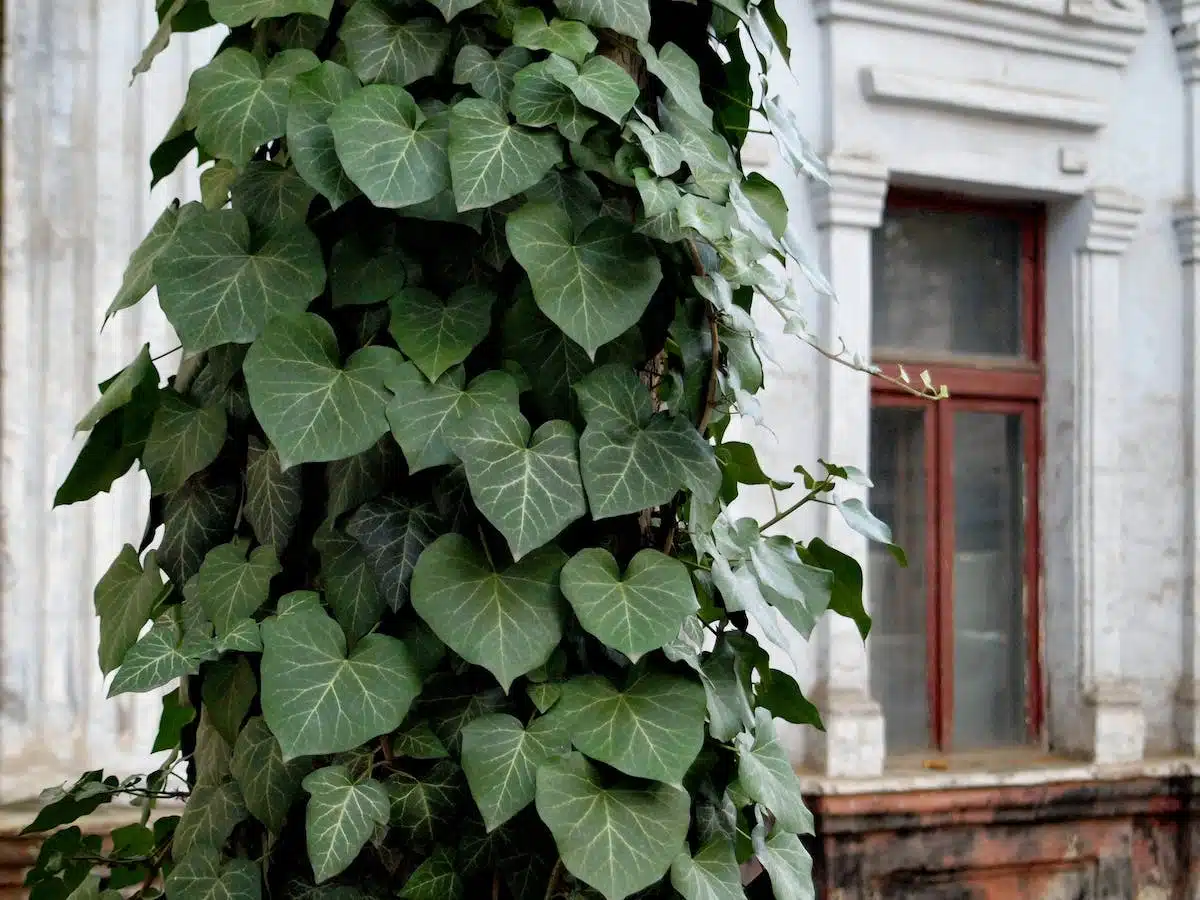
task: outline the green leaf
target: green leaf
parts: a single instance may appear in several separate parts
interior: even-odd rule
[[[462,765],[471,791],[489,832],[498,828],[534,801],[537,769],[546,761],[570,750],[570,741],[554,717],[538,717],[527,728],[511,715],[496,714],[477,718],[467,725],[462,734]]]
[[[408,603],[413,570],[422,551],[433,541],[441,527],[436,511],[427,505],[389,497],[370,501],[362,505],[347,523],[346,531],[363,549],[374,576],[377,588],[391,609],[398,610]]]
[[[704,102],[701,90],[701,76],[696,62],[676,44],[669,42],[658,51],[648,42],[640,41],[637,49],[645,61],[647,70],[659,80],[667,90],[668,96],[686,113],[702,122],[711,124],[713,113]]]
[[[753,713],[751,703],[752,667],[735,649],[731,638],[725,637],[718,640],[712,651],[706,654],[698,669],[705,690],[709,721],[709,732],[717,741],[728,742],[740,731],[753,725]]]
[[[430,18],[403,19],[398,14],[402,8],[379,0],[360,0],[348,11],[339,33],[344,44],[351,69],[363,82],[395,84],[402,87],[437,72],[445,58],[451,42],[451,33],[445,26]]]
[[[318,536],[316,542],[320,551],[322,567],[321,572],[328,600],[334,615],[351,644],[374,628],[388,605],[376,586],[375,577],[364,551],[356,540],[331,530]]]
[[[630,121],[626,127],[635,136],[654,172],[659,175],[672,175],[679,170],[683,162],[683,150],[676,139],[668,134],[654,130],[642,122]],[[678,208],[680,198],[677,193],[671,199],[670,209]],[[643,196],[643,201],[647,214],[651,214],[649,209],[650,205]],[[656,182],[650,180],[649,184],[658,187]],[[637,180],[636,172],[643,170],[635,170],[635,183]]]
[[[569,872],[601,892],[607,900],[620,900],[655,883],[666,873],[684,841],[689,825],[690,796],[678,787],[659,783],[636,787],[619,784],[609,786],[602,783],[599,772],[582,755],[575,753],[543,764],[537,774],[536,806],[539,814],[552,833],[562,860]]]
[[[397,756],[426,760],[444,759],[449,756],[447,749],[426,721],[418,720],[401,729],[392,736],[391,743],[392,753]]]
[[[177,748],[182,743],[182,730],[196,718],[196,710],[182,699],[179,690],[174,690],[163,695],[162,700],[163,708],[156,737],[151,749],[152,754]]]
[[[603,199],[596,185],[588,175],[578,168],[555,169],[544,179],[524,194],[530,203],[546,203],[555,204],[568,211],[575,229],[582,229],[600,215]],[[533,300],[529,291],[522,291],[518,301]]]
[[[163,593],[163,583],[153,551],[147,555],[144,569],[134,548],[127,543],[94,588],[94,608],[100,620],[99,635],[99,659],[101,671],[106,675],[118,667],[131,647],[136,643],[142,628]]]
[[[862,501],[856,498],[845,499],[837,498],[836,505],[844,520],[850,528],[870,541],[885,545],[902,566],[907,566],[907,560],[902,548],[894,544],[890,527],[875,516]]]
[[[760,708],[755,711],[755,733],[741,732],[735,739],[738,756],[738,778],[744,792],[753,800],[761,804],[771,811],[780,827],[794,833],[813,834],[814,822],[811,812],[803,804],[801,786],[788,758],[785,748],[778,742],[770,710]]]
[[[854,621],[863,640],[867,639],[872,623],[863,603],[863,575],[861,567],[855,559],[830,546],[818,538],[814,538],[802,551],[802,555],[812,564],[833,573],[833,582],[829,610]]]
[[[265,243],[253,249],[248,219],[237,211],[225,210],[195,214],[180,226],[174,251],[159,258],[155,266],[161,306],[189,354],[227,343],[247,343],[259,336],[270,319],[283,314],[301,312],[325,287],[325,269],[319,243],[310,230],[300,224],[273,229]]]
[[[769,710],[773,716],[797,724],[809,725],[821,731],[825,730],[818,708],[809,700],[803,694],[794,678],[785,672],[773,669],[769,669],[760,673],[761,678],[756,691],[756,704]]]
[[[407,880],[399,895],[404,900],[460,900],[464,888],[452,851],[444,847],[438,849],[419,866]]]
[[[581,66],[598,45],[598,40],[588,27],[580,22],[554,18],[548,24],[540,9],[522,8],[518,13],[513,29],[512,39],[514,44],[532,50],[544,50],[567,59]]]
[[[603,56],[593,56],[577,69],[574,64],[560,57],[550,57],[548,70],[556,80],[568,87],[577,100],[586,107],[597,111],[618,124],[622,123],[636,102],[640,93],[638,86],[620,65]]]
[[[524,125],[539,127],[554,125],[569,141],[580,141],[599,120],[585,109],[568,87],[554,76],[556,68],[550,60],[530,64],[516,74],[509,100],[509,107],[517,121]],[[572,69],[565,60],[559,59],[559,68]]]
[[[580,676],[567,682],[554,715],[562,719],[574,746],[592,758],[610,765],[631,776],[678,784],[699,753],[704,740],[705,696],[700,684],[685,678],[646,673],[623,691],[616,690],[607,679],[597,676]]]
[[[230,537],[234,518],[238,509],[238,490],[232,483],[219,481],[207,472],[202,472],[188,480],[183,487],[167,496],[163,518],[164,530],[158,553],[159,563],[175,585],[183,584],[198,572],[207,552]]]
[[[455,17],[462,12],[475,7],[479,5],[484,0],[429,0],[430,3],[437,7],[442,14],[447,23]]]
[[[630,368],[614,365],[600,368],[583,379],[577,389],[581,408],[588,425],[580,441],[581,467],[593,518],[597,519],[633,513],[669,502],[678,490],[686,486],[702,500],[715,500],[720,483],[720,473],[712,448],[691,423],[679,417],[652,413],[649,393]]]
[[[268,232],[282,225],[302,225],[306,220],[309,208],[318,193],[302,177],[295,167],[285,167],[273,162],[263,160],[250,162],[231,186],[232,207],[245,215],[253,227]]]
[[[830,572],[810,566],[801,559],[792,540],[778,535],[755,540],[750,549],[750,561],[763,595],[806,640],[810,637],[818,621],[828,608],[834,579]]]
[[[104,777],[103,770],[94,770],[83,774],[69,789],[53,788],[43,793],[41,800],[43,805],[32,822],[21,830],[20,834],[25,835],[50,831],[89,815],[104,804],[110,802],[119,787],[119,780],[114,776]]]
[[[462,368],[453,368],[431,384],[410,362],[396,370],[386,385],[394,396],[386,411],[393,435],[403,451],[411,473],[455,462],[456,458],[448,446],[448,436],[460,421],[480,409],[496,404],[516,406],[519,400],[518,385],[508,373],[494,370],[485,372],[466,386]]]
[[[230,189],[239,176],[238,168],[228,160],[219,160],[202,172],[199,177],[201,201],[207,210],[218,210],[226,206],[230,198]]]
[[[155,58],[167,49],[173,30],[173,20],[181,13],[188,4],[190,0],[168,0],[167,5],[159,8],[159,24],[132,70],[132,78],[136,79],[140,75],[149,71]]]
[[[452,831],[461,825],[461,809],[462,775],[457,765],[448,760],[441,760],[420,778],[405,772],[398,772],[389,777],[386,786],[391,808],[390,823],[400,832],[403,839],[413,843],[426,843],[434,841],[440,834]]]
[[[217,641],[222,652],[231,651],[247,653],[257,653],[262,651],[261,637],[258,622],[248,617],[236,621],[230,628],[227,633]]]
[[[592,369],[587,353],[540,312],[529,291],[518,293],[517,300],[505,315],[502,333],[505,358],[515,360],[530,377],[533,393],[539,408],[546,417],[567,419],[573,416],[575,407],[573,385]]]
[[[132,646],[126,654],[109,687],[108,696],[112,697],[131,692],[143,693],[165,685],[184,675],[194,674],[207,654],[203,651],[208,649],[186,643],[173,621],[159,621]]]
[[[660,103],[663,128],[679,142],[698,189],[714,201],[723,202],[728,194],[729,185],[741,177],[740,169],[729,145],[723,137],[714,132],[710,124],[687,114],[671,98]]]
[[[206,467],[216,459],[225,441],[227,424],[225,409],[218,407],[197,408],[171,387],[162,390],[157,411],[142,454],[142,463],[147,473],[154,495],[177,490],[193,475]]]
[[[545,663],[561,639],[564,617],[557,582],[565,557],[556,547],[543,548],[499,573],[469,539],[451,533],[436,540],[422,554],[413,573],[412,600],[415,610],[444,643],[466,660],[489,670],[507,693],[513,680]]]
[[[529,275],[538,307],[573,340],[582,346],[593,360],[599,347],[616,338],[639,321],[662,278],[660,266],[648,243],[611,218],[600,218],[576,233],[566,210],[545,204],[529,204],[508,216],[507,237],[514,256]]]
[[[207,668],[202,685],[202,696],[204,708],[217,732],[230,746],[235,743],[242,724],[258,691],[258,685],[253,671],[243,655],[217,660]]]
[[[238,48],[228,48],[219,53],[209,64],[193,73],[189,85],[186,110],[200,146],[214,158],[227,159],[239,166],[249,161],[260,146],[285,134],[291,84],[296,76],[317,66],[320,62],[311,52],[304,50],[285,51],[274,57],[266,67],[250,53]]]
[[[327,516],[336,517],[399,485],[404,472],[404,462],[400,449],[394,440],[385,435],[370,448],[362,453],[330,463],[326,470],[328,493]]]
[[[377,206],[387,208],[409,207],[430,200],[450,186],[450,170],[447,155],[447,120],[444,114],[426,116],[409,93],[402,88],[386,84],[376,84],[365,87],[341,103],[328,119],[340,161],[350,179]]]
[[[528,684],[525,691],[540,713],[545,714],[562,698],[562,685],[553,683]]]
[[[333,0],[208,0],[208,5],[212,16],[217,22],[232,27],[246,24],[259,19],[278,18],[296,14],[314,15],[328,20],[333,4]]]
[[[207,616],[214,625],[218,635],[224,636],[237,624],[257,611],[267,601],[271,579],[282,571],[273,546],[260,546],[247,556],[251,542],[243,538],[215,548],[208,552],[197,576],[196,595]]]
[[[687,900],[745,900],[740,871],[732,846],[726,841],[717,840],[707,844],[693,857],[685,850],[676,857],[671,868],[671,885]]]
[[[197,848],[183,856],[167,877],[165,891],[174,900],[260,900],[262,893],[262,877],[258,863],[247,859],[237,859],[223,860],[219,848],[206,846]]]
[[[563,568],[560,588],[585,629],[609,646],[623,653],[633,661],[675,639],[684,618],[698,609],[689,571],[681,563],[655,550],[645,549],[636,554],[630,562],[623,578],[616,561],[608,551],[601,548],[588,548],[576,554]]]
[[[302,761],[285,762],[278,742],[261,716],[255,716],[249,720],[239,734],[233,748],[231,771],[241,789],[247,809],[275,835],[281,832],[288,812],[299,794],[303,775],[307,765]]]
[[[273,546],[278,554],[285,549],[298,522],[303,499],[301,470],[297,467],[282,471],[277,451],[251,435],[248,446],[246,473],[246,496],[244,514],[260,543]]]
[[[271,731],[278,737],[285,761],[300,756],[348,751],[377,736],[397,729],[422,685],[403,642],[381,634],[368,634],[347,656],[345,635],[339,625],[314,603],[264,621],[262,628],[264,649],[261,668],[263,714]]]
[[[194,848],[201,849],[208,848],[219,849],[229,837],[235,826],[245,819],[248,814],[238,787],[234,782],[228,781],[220,784],[198,786],[192,790],[180,821],[174,834],[172,853],[176,859],[184,859]]]
[[[314,313],[276,318],[249,350],[244,367],[251,404],[266,434],[279,453],[281,465],[285,470],[298,463],[340,460],[370,449],[388,429],[385,412],[389,396],[383,385],[391,372],[404,361],[394,349],[370,346],[353,353],[344,368],[340,366],[337,340],[331,325]]]
[[[155,286],[154,264],[172,245],[177,230],[189,217],[203,210],[200,203],[191,203],[181,206],[175,201],[158,218],[148,234],[131,256],[125,269],[121,286],[105,314],[105,322],[119,311],[136,305]]]
[[[533,60],[532,54],[520,46],[508,46],[495,57],[479,44],[466,44],[456,58],[453,77],[455,84],[468,85],[481,97],[503,107],[507,105],[517,72],[529,65]]]
[[[516,560],[547,543],[587,511],[579,471],[575,429],[567,422],[555,419],[543,424],[531,436],[529,422],[512,406],[486,407],[458,423],[450,437],[450,446],[463,462],[473,498],[481,513],[503,534]]]
[[[431,381],[435,381],[450,368],[464,361],[474,348],[486,338],[491,324],[491,309],[497,299],[493,292],[477,285],[466,285],[444,301],[435,294],[422,288],[406,288],[392,297],[390,331],[401,350]]]
[[[329,274],[333,305],[339,307],[359,305],[366,306],[386,302],[399,290],[415,284],[420,280],[422,272],[420,263],[402,248],[387,239],[372,240],[372,236],[351,233],[336,244],[332,253]]]
[[[493,206],[522,192],[538,183],[562,158],[561,144],[557,136],[512,125],[501,107],[489,100],[469,99],[459,101],[450,109],[449,154],[454,194],[458,210],[463,211]]]
[[[764,841],[760,832],[760,827],[755,829],[754,841],[755,853],[770,879],[773,896],[781,900],[816,900],[812,877],[812,859],[796,835],[780,831]]]
[[[361,85],[358,78],[346,68],[330,61],[324,61],[316,68],[297,76],[292,87],[286,125],[288,148],[297,170],[305,181],[329,200],[335,210],[358,195],[358,190],[343,170],[336,151],[334,136],[329,124],[330,117],[339,104],[357,91]]]
[[[555,0],[555,5],[566,18],[577,19],[597,28],[608,28],[638,40],[648,40],[651,21],[649,0]]]
[[[353,862],[378,826],[386,825],[389,818],[389,800],[384,786],[373,779],[353,780],[346,766],[334,765],[317,770],[304,778],[303,787],[310,794],[306,814],[306,829],[308,853],[317,883],[323,882],[345,870]]]

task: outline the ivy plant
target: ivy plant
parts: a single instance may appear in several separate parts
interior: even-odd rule
[[[123,779],[97,770],[51,792],[29,833],[51,832],[28,881],[34,900],[169,896],[176,900],[262,900],[646,898],[812,897],[811,861],[800,838],[814,827],[775,723],[822,724],[791,676],[774,668],[759,635],[785,647],[831,610],[868,630],[859,564],[830,545],[765,532],[806,503],[835,504],[863,535],[890,544],[887,528],[838,489],[863,473],[829,463],[789,484],[765,475],[750,444],[725,438],[735,416],[756,416],[765,345],[750,306],[774,307],[789,332],[805,337],[796,271],[807,272],[781,189],[740,163],[747,132],[769,131],[794,166],[820,178],[820,165],[762,74],[787,53],[786,29],[771,0],[158,0],[161,28],[137,68],[144,72],[175,33],[222,25],[229,31],[212,60],[193,74],[183,110],[150,164],[157,181],[192,153],[201,161],[199,201],[168,206],[132,257],[109,317],[154,294],[182,344],[179,371],[162,383],[148,347],[105,384],[78,427],[89,436],[56,501],[87,501],[139,465],[153,494],[141,543],[125,545],[95,589],[102,666],[113,693],[160,692],[159,769]],[[766,524],[728,511],[745,484],[801,495]],[[143,815],[104,841],[71,823],[113,800],[133,800]]]

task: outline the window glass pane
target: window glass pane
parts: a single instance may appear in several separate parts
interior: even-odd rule
[[[873,511],[892,526],[894,538],[907,552],[910,567],[901,569],[888,551],[873,544],[869,553],[872,631],[867,643],[871,654],[872,684],[884,710],[888,753],[905,753],[930,747],[929,709],[927,699],[926,594],[924,565],[926,534],[925,428],[923,410],[908,408],[876,408],[872,410],[870,471],[874,485],[870,498]]]
[[[950,353],[979,356],[1017,356],[1021,354],[1020,224],[1013,220],[983,215],[919,210],[889,210],[882,227],[875,232],[873,270],[873,347],[902,355]]]
[[[953,429],[953,459],[955,536],[954,559],[954,750],[1019,744],[1027,741],[1025,698],[1026,665],[1023,562],[1024,545],[1024,464],[1021,420],[1019,416],[978,412],[955,413]]]

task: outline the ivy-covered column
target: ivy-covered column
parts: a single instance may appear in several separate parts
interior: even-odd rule
[[[825,347],[836,348],[841,340],[853,351],[867,354],[871,341],[872,231],[881,224],[888,170],[871,158],[834,154],[828,159],[829,183],[813,185],[814,217],[821,235],[822,263],[837,294],[836,302],[825,302],[820,337]],[[830,777],[867,777],[882,773],[884,754],[884,726],[881,708],[871,695],[867,650],[853,621],[824,619],[818,635],[817,693],[827,731],[813,741],[813,761]],[[870,389],[868,377],[845,366],[822,362],[820,395],[822,411],[820,457],[863,467],[868,466]],[[821,530],[823,540],[855,557],[867,574],[867,540],[852,530],[834,507],[823,507]],[[847,484],[842,492],[848,497],[863,490]],[[869,606],[869,584],[864,584],[864,595]]]

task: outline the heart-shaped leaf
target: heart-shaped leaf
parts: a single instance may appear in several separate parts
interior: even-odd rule
[[[263,546],[256,549],[247,557],[250,541],[242,539],[215,548],[206,555],[196,580],[196,597],[220,636],[227,634],[235,624],[257,611],[267,599],[271,579],[282,570],[272,546]]]
[[[473,498],[482,513],[504,535],[516,560],[548,542],[587,511],[578,466],[575,429],[567,422],[555,419],[545,423],[530,437],[530,424],[514,407],[495,405],[479,410],[455,425],[449,444],[464,465]]]
[[[586,352],[566,335],[539,310],[529,291],[523,291],[505,315],[503,326],[504,357],[519,363],[530,379],[533,395],[539,410],[548,417],[567,419],[575,414],[574,385],[593,368]]]
[[[129,692],[143,693],[165,685],[184,675],[194,674],[213,648],[212,642],[187,642],[175,622],[160,618],[127,652],[110,685],[108,696],[112,697]]]
[[[477,6],[484,0],[429,0],[432,4],[438,8],[447,22],[451,21],[454,18],[460,13]]]
[[[533,61],[532,54],[520,46],[507,47],[495,57],[479,44],[468,44],[463,47],[455,61],[453,83],[470,85],[480,97],[503,107],[507,105],[516,74]]]
[[[686,850],[677,856],[671,867],[671,885],[687,900],[745,900],[745,893],[742,886],[741,875],[732,844],[727,841],[718,840],[707,843],[693,858]]]
[[[585,629],[605,643],[635,661],[643,654],[659,648],[677,637],[682,621],[698,607],[690,575],[683,564],[653,549],[642,550],[631,559],[623,579],[616,560],[603,548],[587,548],[574,556],[564,567],[561,578],[561,589]]]
[[[546,547],[502,571],[496,571],[482,552],[464,536],[453,534],[440,537],[422,553],[413,575],[412,600],[415,610],[445,644],[466,660],[489,670],[506,692],[514,679],[544,664],[561,639],[564,614],[557,583],[565,557],[556,547]]]
[[[393,14],[392,7],[381,0],[362,0],[354,5],[346,15],[339,33],[354,73],[365,83],[387,83],[402,87],[436,72],[440,67],[449,49],[452,34],[444,25],[431,18],[402,19]]]
[[[357,541],[339,532],[330,529],[319,533],[315,541],[320,551],[324,584],[326,596],[334,616],[345,632],[351,644],[374,628],[388,605],[377,586],[374,573],[362,547]]]
[[[239,788],[231,780],[218,784],[198,786],[192,790],[173,837],[172,852],[182,858],[190,854],[193,849],[220,848],[237,825],[246,818],[247,813]]]
[[[138,639],[140,633],[164,590],[154,551],[147,555],[144,569],[135,549],[127,543],[94,588],[94,608],[100,620],[99,658],[101,670],[105,675],[117,668]]]
[[[193,475],[206,467],[215,460],[225,442],[227,425],[226,411],[220,406],[197,407],[172,388],[161,390],[158,407],[142,453],[142,465],[146,469],[154,495],[177,490]]]
[[[419,262],[387,235],[367,235],[351,234],[337,243],[332,252],[329,271],[330,287],[334,306],[374,305],[388,301],[397,291],[418,283],[422,275],[422,268]]]
[[[576,234],[566,210],[547,204],[529,204],[508,216],[507,237],[514,256],[529,275],[538,307],[594,360],[597,349],[620,335],[639,321],[662,277],[659,261],[647,243],[612,218],[599,218]]]
[[[167,208],[156,221],[151,230],[131,256],[124,272],[121,286],[105,314],[105,322],[119,311],[136,305],[155,284],[154,265],[156,260],[171,247],[176,231],[190,216],[204,210],[200,203],[189,203],[181,206],[176,202]]]
[[[262,875],[258,864],[252,860],[242,859],[223,860],[219,847],[198,847],[186,855],[180,854],[179,863],[172,869],[164,887],[171,897],[180,900],[260,900],[262,893]]]
[[[629,132],[636,137],[654,173],[666,176],[672,175],[679,170],[683,162],[683,151],[677,140],[671,135],[654,130],[642,122],[630,121],[626,126]],[[643,200],[647,215],[651,215],[651,206],[662,207],[662,202],[648,201],[643,194]],[[683,198],[676,193],[670,203],[670,209],[678,209]],[[658,197],[666,197],[665,189]],[[650,181],[651,186],[658,187],[656,182]],[[635,170],[635,181],[637,181],[637,173],[642,170]]]
[[[245,656],[228,656],[212,662],[207,668],[202,684],[202,706],[212,725],[229,746],[233,744],[258,690],[257,680]]]
[[[357,510],[346,525],[347,534],[358,542],[365,552],[379,592],[391,609],[398,610],[408,603],[413,570],[421,553],[434,539],[442,526],[434,509],[427,505],[390,497],[368,501]]]
[[[770,710],[759,708],[755,710],[755,724],[754,733],[741,732],[735,739],[738,755],[738,778],[743,791],[754,801],[760,803],[773,814],[779,827],[790,832],[808,834],[814,833],[814,822],[812,814],[803,803],[801,786],[788,758],[785,748],[778,742]]]
[[[765,599],[806,639],[810,637],[818,621],[828,608],[833,589],[833,573],[808,565],[800,559],[793,540],[778,535],[758,539],[750,548],[750,561]]]
[[[528,65],[516,74],[508,106],[519,123],[535,127],[554,126],[570,141],[581,141],[585,135],[599,120],[585,109],[568,87],[555,77],[556,66],[552,63],[552,59]],[[558,58],[558,70],[566,69],[572,71],[570,63]]]
[[[450,171],[447,156],[447,123],[445,114],[426,115],[407,91],[392,84],[369,85],[342,102],[329,118],[337,153],[347,175],[377,207],[402,208],[429,201],[450,186]]]
[[[526,728],[514,717],[504,714],[493,714],[475,719],[464,728],[462,736],[462,765],[472,794],[489,831],[494,831],[535,800],[536,770],[546,761],[570,750],[569,739],[554,717],[538,717]]]
[[[390,822],[403,839],[415,843],[427,843],[461,825],[461,810],[457,807],[461,800],[463,784],[461,770],[451,760],[442,760],[420,778],[405,772],[398,772],[389,777],[386,786],[391,808]]]
[[[554,78],[567,87],[581,104],[600,113],[618,124],[622,123],[636,102],[640,93],[638,86],[621,66],[604,56],[593,56],[579,67],[560,57],[550,57],[548,70]]]
[[[277,736],[285,761],[299,756],[343,752],[397,728],[420,690],[421,680],[402,641],[380,634],[370,634],[360,640],[347,656],[345,635],[337,623],[322,610],[313,595],[289,609],[278,614],[261,625],[264,648],[261,667],[263,713],[270,730]]]
[[[283,225],[304,224],[310,206],[317,193],[301,176],[295,167],[286,167],[270,161],[252,161],[232,183],[231,190],[233,208],[245,215],[253,227],[267,231]]]
[[[366,451],[389,429],[385,413],[389,395],[383,385],[392,371],[404,363],[397,351],[379,346],[367,347],[352,354],[344,368],[337,363],[340,355],[334,330],[326,321],[312,313],[276,318],[247,354],[244,369],[251,405],[270,441],[278,449],[281,465],[285,470],[298,463],[339,460]]]
[[[583,64],[587,58],[596,48],[598,40],[588,27],[580,22],[554,18],[548,24],[540,9],[522,8],[518,12],[513,28],[513,44],[532,50],[545,50],[579,64]]]
[[[780,900],[815,900],[812,877],[812,859],[797,836],[783,831],[778,831],[767,840],[763,840],[760,825],[755,831],[753,843],[756,856],[769,876],[773,895]]]
[[[460,900],[463,893],[463,886],[453,850],[444,847],[436,849],[433,854],[420,864],[404,884],[399,895],[403,900]]]
[[[447,442],[447,437],[463,418],[482,408],[498,404],[516,406],[519,399],[518,386],[510,374],[498,371],[485,372],[466,386],[463,369],[455,367],[431,383],[409,362],[393,373],[386,386],[395,396],[388,407],[387,414],[396,441],[400,444],[412,474],[428,468],[454,463],[456,459]]]
[[[705,123],[712,123],[712,111],[704,102],[700,89],[701,77],[696,62],[676,44],[668,42],[657,52],[648,42],[642,41],[638,43],[638,49],[650,73],[657,77],[667,90],[668,94],[684,112]]]
[[[353,780],[345,765],[333,765],[312,772],[303,779],[303,787],[310,794],[306,814],[306,829],[308,853],[315,879],[318,884],[342,872],[353,862],[378,826],[386,825],[389,819],[388,795],[383,785],[373,779]]]
[[[278,742],[261,716],[255,716],[249,720],[239,734],[234,745],[230,768],[242,792],[247,809],[274,834],[278,834],[283,828],[287,814],[299,794],[303,775],[308,766],[302,761],[285,762]]]
[[[219,53],[210,63],[194,72],[189,83],[186,109],[200,146],[213,157],[229,160],[239,166],[249,161],[259,146],[285,134],[291,84],[298,75],[319,66],[318,58],[307,50],[282,51],[265,66],[249,52],[236,48],[228,48]]]
[[[555,715],[561,719],[575,747],[594,759],[606,763],[631,776],[679,784],[703,745],[706,706],[703,688],[697,683],[685,678],[650,673],[640,677],[624,691],[619,691],[605,678],[598,676],[578,676],[565,684],[562,698],[556,706]]]
[[[328,20],[333,4],[333,0],[208,0],[208,8],[214,20],[231,28],[261,19],[283,17],[296,14],[317,16]]]
[[[620,900],[655,883],[666,873],[684,841],[689,825],[690,797],[683,789],[662,783],[640,786],[603,784],[599,772],[581,754],[575,753],[542,764],[537,773],[536,804],[539,815],[552,834],[565,867],[574,875],[601,892],[607,900]]]
[[[239,504],[239,491],[233,483],[220,480],[207,470],[189,479],[182,488],[168,495],[165,504],[163,537],[158,550],[159,564],[175,584],[183,584],[198,572],[206,552],[232,537],[232,528]]]
[[[231,209],[190,215],[177,232],[178,243],[171,253],[160,256],[155,264],[161,306],[188,352],[197,352],[227,343],[246,343],[258,337],[270,319],[281,314],[301,312],[325,287],[325,267],[317,238],[303,225],[278,228],[260,247],[252,249],[250,225],[244,215]]]
[[[431,292],[422,288],[408,288],[397,293],[392,299],[390,331],[403,353],[411,359],[430,381],[435,381],[448,369],[465,360],[472,350],[486,337],[491,325],[491,309],[497,299],[494,293],[478,285],[469,285],[460,289],[444,301]]]
[[[448,758],[449,754],[445,746],[426,721],[417,721],[406,726],[394,734],[391,739],[392,753],[397,756],[426,760],[443,759]]]
[[[457,102],[450,111],[449,155],[454,194],[458,210],[463,211],[493,206],[520,193],[538,183],[562,158],[561,142],[555,134],[533,131],[511,124],[502,108],[490,100],[468,99]]]
[[[261,442],[257,437],[250,436],[247,454],[245,515],[260,543],[273,546],[278,553],[285,549],[299,518],[303,498],[301,469],[297,466],[285,471],[281,469],[277,451]]]
[[[647,40],[651,22],[649,4],[649,0],[555,0],[555,4],[564,17],[580,20],[596,28],[608,28],[638,40]]]
[[[345,173],[337,154],[332,130],[328,124],[330,117],[339,104],[357,91],[361,85],[358,78],[346,68],[330,61],[324,61],[316,68],[297,76],[292,88],[286,123],[289,150],[297,170],[308,184],[325,196],[335,209],[352,199],[358,194],[358,189]]]

